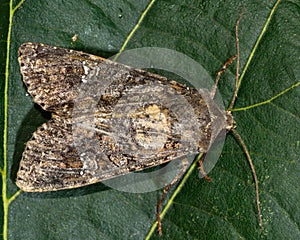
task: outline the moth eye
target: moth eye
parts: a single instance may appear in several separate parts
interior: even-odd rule
[[[40,103],[40,106],[43,107],[45,106],[45,103]]]

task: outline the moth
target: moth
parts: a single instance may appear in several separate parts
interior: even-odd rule
[[[34,100],[38,104],[46,111],[52,112],[52,119],[41,126],[27,143],[21,160],[17,178],[17,184],[23,191],[34,192],[52,191],[80,187],[131,172],[162,164],[192,153],[201,152],[207,152],[212,140],[226,125],[226,113],[219,109],[204,91],[200,94],[197,90],[155,74],[133,68],[88,54],[38,43],[25,43],[19,49],[19,60],[24,82],[28,91]],[[193,114],[189,113],[190,109],[185,109],[185,104],[192,108]],[[173,99],[181,97],[180,101]]]
[[[221,110],[213,101],[214,92],[221,75],[232,61],[237,57],[239,62],[239,53],[228,60],[218,73],[216,84],[213,90],[198,90],[156,74],[137,69],[96,56],[82,52],[36,43],[29,42],[22,45],[19,49],[19,63],[24,82],[28,92],[33,98],[34,102],[41,106],[45,111],[52,112],[51,120],[39,127],[27,143],[24,150],[17,175],[16,183],[19,188],[27,192],[34,192],[55,191],[80,187],[98,182],[128,173],[167,163],[177,158],[183,157],[193,153],[207,153],[211,145],[221,131],[232,131],[237,138],[241,142],[252,170],[256,187],[257,205],[261,224],[257,177],[249,153],[241,138],[235,129],[235,123],[231,114],[231,110],[235,101],[235,97],[228,111]],[[161,234],[160,211],[162,200],[158,206],[158,229]],[[163,199],[167,191],[180,177],[166,188]],[[237,50],[238,48],[238,32],[236,28]],[[200,170],[205,174],[200,161]],[[187,104],[191,109],[186,109]]]

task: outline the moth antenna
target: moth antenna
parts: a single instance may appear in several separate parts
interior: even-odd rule
[[[240,61],[240,56],[239,39],[239,35],[238,33],[240,21],[244,10],[244,6],[243,6],[236,23],[235,31],[236,49],[236,57],[237,61],[236,66],[236,78],[234,90],[234,94],[230,104],[227,111],[231,112],[230,111],[234,108],[233,107],[237,98],[238,91],[239,87],[239,79]]]
[[[210,94],[212,99],[214,98],[216,92],[217,86],[221,77],[221,76],[229,66],[235,59],[237,59],[236,68],[236,78],[234,91],[234,95],[229,106],[228,111],[231,111],[233,107],[237,97],[239,81],[239,77],[240,59],[239,38],[238,35],[239,24],[244,10],[244,6],[243,6],[236,23],[235,31],[236,49],[236,55],[235,55],[228,59],[218,72],[217,75],[215,82],[215,83],[213,86]]]
[[[255,185],[256,201],[257,210],[258,214],[259,224],[261,231],[263,230],[263,225],[261,211],[259,195],[259,189],[258,180],[254,165],[251,157],[247,147],[237,130],[236,130],[234,126],[230,129],[239,143],[242,147],[245,154],[248,162],[250,166],[254,181]],[[244,6],[243,6],[238,18],[235,29],[236,47],[236,57],[237,61],[236,66],[236,79],[235,83],[234,94],[230,104],[227,111],[229,114],[227,115],[231,115],[231,109],[232,111],[234,105],[237,98],[237,94],[239,89],[239,81],[240,59],[239,37],[238,31],[239,29],[239,24],[241,19],[244,8]]]
[[[231,129],[231,130],[235,137],[238,141],[242,147],[245,154],[248,162],[250,166],[254,181],[255,185],[256,198],[257,212],[258,212],[259,224],[261,231],[263,230],[263,225],[261,211],[259,195],[259,189],[258,180],[254,165],[247,147],[243,140],[235,128]]]

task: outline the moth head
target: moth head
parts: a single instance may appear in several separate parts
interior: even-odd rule
[[[232,129],[236,128],[236,122],[235,122],[233,117],[231,113],[231,111],[226,111],[226,130],[229,131]]]

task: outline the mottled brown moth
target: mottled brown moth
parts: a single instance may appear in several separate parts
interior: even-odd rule
[[[43,125],[35,132],[25,148],[20,165],[16,184],[25,191],[53,191],[78,187],[90,184],[133,171],[142,170],[146,168],[159,165],[194,152],[207,152],[212,138],[215,133],[212,126],[218,126],[220,121],[226,118],[213,102],[209,102],[204,99],[205,93],[200,95],[196,89],[191,88],[155,74],[136,69],[98,57],[84,53],[37,43],[24,43],[19,50],[19,59],[24,82],[34,101],[47,111],[53,112],[52,119]],[[182,115],[181,106],[176,106],[177,113],[172,112],[166,105],[160,97],[156,100],[155,96],[168,95],[172,97],[173,93],[182,96],[193,107],[197,117],[198,125],[188,119],[190,129],[179,122]],[[101,95],[99,101],[97,93],[87,96],[80,96],[78,88],[79,84],[87,84],[95,77],[104,83],[110,83]],[[127,133],[134,142],[128,142],[127,136],[121,136],[123,127],[128,129]],[[120,132],[116,133],[120,139],[112,138],[113,126],[117,127]],[[166,140],[164,144],[158,147],[160,135]],[[146,95],[146,91],[151,91],[151,100],[147,99],[143,100]],[[130,112],[128,108],[133,105],[136,111]],[[88,86],[90,92],[94,90],[101,91]],[[96,109],[89,110],[94,103]],[[78,136],[74,144],[74,135]],[[83,127],[74,128],[76,124]],[[199,138],[198,142],[192,140]],[[115,109],[116,104],[120,109]]]
[[[41,192],[75,188],[95,183],[131,172],[136,171],[163,164],[192,153],[207,153],[216,136],[223,130],[232,131],[242,145],[251,167],[256,187],[256,198],[260,224],[262,225],[258,192],[258,183],[253,164],[247,149],[241,138],[235,129],[235,124],[231,112],[236,98],[239,70],[238,21],[236,27],[236,35],[237,55],[229,59],[218,73],[215,87],[210,91],[196,89],[158,75],[134,68],[89,54],[38,43],[25,43],[19,49],[19,61],[23,80],[29,93],[37,104],[47,111],[52,112],[51,120],[39,127],[27,143],[21,160],[16,182],[17,186],[24,191],[31,192]],[[216,87],[221,75],[227,67],[237,57],[236,89],[229,109],[225,112],[218,107],[213,101]],[[156,96],[167,96],[168,101],[174,96],[181,96],[191,106],[196,118],[184,122],[181,115],[172,110],[182,111],[181,106],[173,106],[157,97],[157,101],[147,99],[149,93],[154,100]],[[160,209],[164,198],[169,189],[184,174],[180,172],[180,176],[166,187],[162,199],[158,205],[158,229],[161,234]],[[103,89],[93,88],[92,80],[105,85]],[[88,95],[81,95],[81,91],[85,89],[92,92]],[[201,160],[199,170],[205,175]],[[128,110],[129,106],[134,106],[135,111]],[[120,131],[113,132],[116,125]]]

